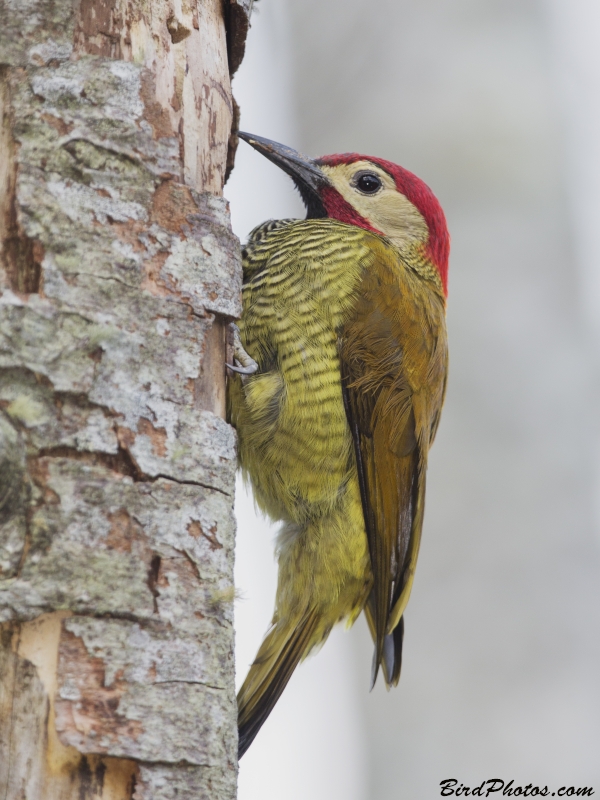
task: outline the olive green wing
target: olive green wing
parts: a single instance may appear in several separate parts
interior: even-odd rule
[[[353,439],[374,583],[365,611],[375,643],[373,682],[382,663],[387,684],[396,684],[400,674],[403,627],[401,620],[411,590],[419,547],[423,517],[427,456],[443,401],[447,361],[444,304],[443,298],[436,285],[421,278],[400,261],[399,256],[382,242],[380,246],[375,245],[376,257],[370,269],[364,273],[351,314],[341,329],[339,346],[345,407]]]

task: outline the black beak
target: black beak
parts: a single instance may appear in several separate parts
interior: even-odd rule
[[[287,173],[294,181],[301,195],[307,210],[307,218],[317,218],[327,216],[321,197],[321,191],[331,183],[318,166],[315,161],[282,144],[260,137],[239,131],[238,136]]]

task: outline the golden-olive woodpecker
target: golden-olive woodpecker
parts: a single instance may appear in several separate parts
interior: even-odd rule
[[[396,685],[400,675],[404,612],[412,586],[422,528],[428,451],[435,435],[444,397],[447,369],[447,343],[445,319],[449,240],[443,209],[429,188],[413,174],[389,161],[351,153],[312,160],[281,144],[240,132],[242,138],[293,177],[307,208],[307,219],[268,221],[253,231],[243,252],[243,311],[236,348],[237,370],[228,383],[228,414],[238,433],[240,465],[260,509],[283,524],[278,539],[279,577],[273,621],[238,695],[240,756],[247,749],[277,701],[297,664],[343,619],[352,624],[363,609],[375,644],[372,683],[381,664],[387,686]]]

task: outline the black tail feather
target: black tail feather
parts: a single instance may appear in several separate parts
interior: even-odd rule
[[[391,668],[386,664],[386,679],[389,686],[396,686],[400,678],[402,662],[402,652],[404,633],[404,617],[402,617],[393,632],[385,638],[393,638],[393,665]]]
[[[371,690],[373,689],[376,681],[379,665],[383,667],[384,678],[388,688],[398,685],[401,671],[403,638],[404,634],[404,618],[402,617],[393,632],[384,637],[382,657],[378,658],[378,647],[374,648],[371,677]],[[365,607],[365,614],[373,640],[376,641],[376,633],[374,621],[374,607],[373,596],[371,595]]]
[[[299,662],[306,653],[317,622],[317,615],[314,610],[304,616],[299,623],[294,626],[289,637],[275,658],[274,663],[258,686],[249,697],[243,699],[244,685],[238,696],[238,758],[242,757],[251,744],[281,695]],[[253,670],[261,668],[269,658],[261,655],[264,648],[268,651],[272,641],[282,634],[275,626],[266,637],[246,680],[245,684],[252,676]]]

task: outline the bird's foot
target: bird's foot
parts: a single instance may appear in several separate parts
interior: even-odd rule
[[[233,351],[235,366],[227,363],[226,366],[234,372],[246,377],[255,374],[258,370],[258,363],[247,353],[242,345],[238,326],[232,322],[233,338]]]

